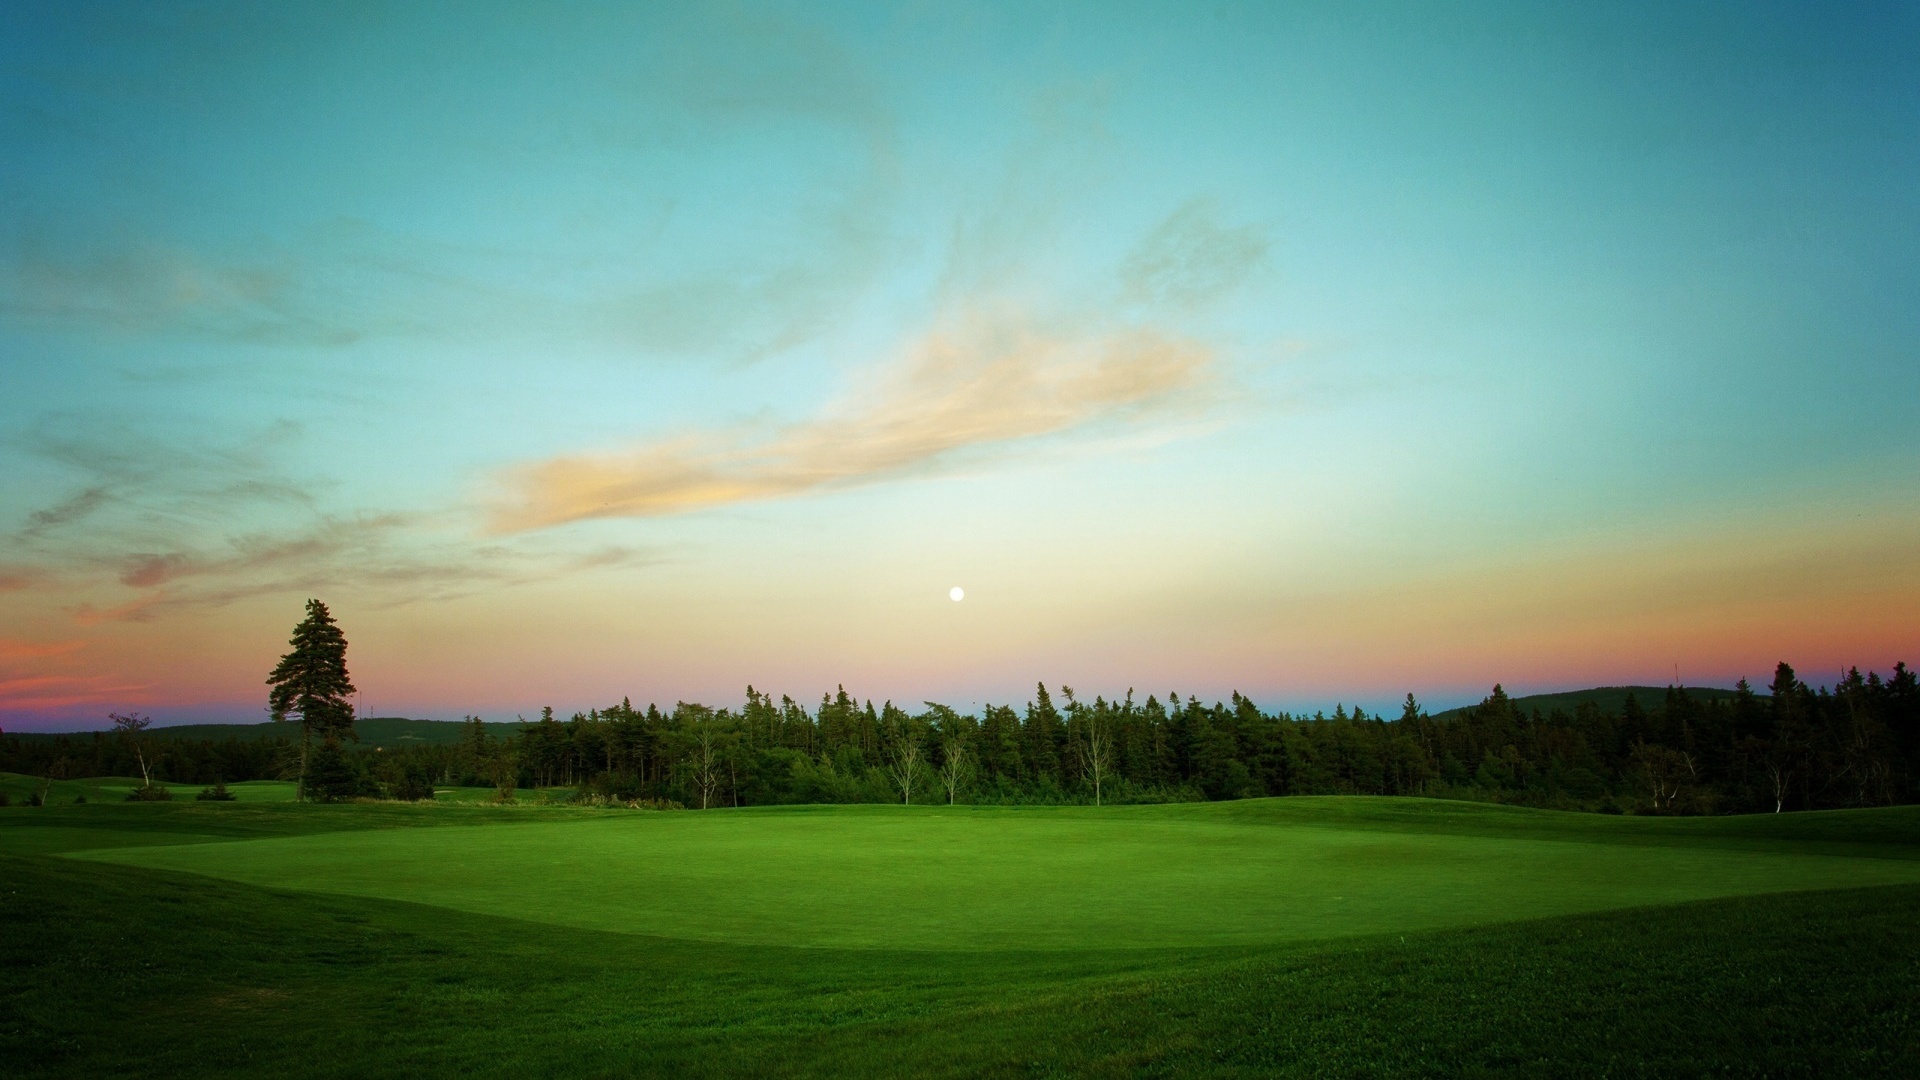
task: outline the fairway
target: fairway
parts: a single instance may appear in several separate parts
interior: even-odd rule
[[[1412,814],[1406,827],[1354,815],[1377,800],[1329,799],[1233,804],[1091,808],[808,807],[693,813],[623,813],[465,828],[369,829],[181,846],[96,849],[72,857],[205,875],[273,888],[399,900],[571,927],[713,942],[870,949],[1071,950],[1247,945],[1465,926],[1740,895],[1920,882],[1920,861],[1810,852],[1806,845],[1725,845],[1714,821],[1654,836],[1662,823],[1429,804],[1438,828]]]
[[[98,777],[81,780],[48,781],[40,777],[0,772],[0,788],[12,801],[24,803],[31,794],[42,793],[50,804],[72,804],[77,800],[94,802],[122,802],[145,782],[139,777]],[[237,782],[227,785],[234,802],[293,802],[297,787],[289,782],[266,780]],[[192,800],[206,785],[174,783],[155,783],[156,787],[166,788],[175,800]]]

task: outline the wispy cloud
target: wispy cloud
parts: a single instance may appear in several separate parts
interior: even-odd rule
[[[334,345],[350,343],[360,336],[359,330],[332,316],[312,297],[308,269],[293,255],[266,253],[242,259],[224,259],[163,242],[115,235],[76,245],[70,237],[59,243],[31,234],[0,266],[0,311],[27,317],[144,333],[167,329],[239,341]]]
[[[784,193],[740,192],[733,173],[712,173],[678,191],[670,183],[622,184],[603,207],[594,195],[581,195],[568,225],[521,236],[496,228],[458,240],[446,228],[399,231],[363,216],[343,215],[288,230],[173,228],[84,204],[65,214],[43,214],[16,235],[0,235],[0,321],[26,321],[67,332],[284,346],[346,346],[399,336],[430,340],[558,342],[644,353],[649,360],[749,362],[812,338],[880,276],[907,241],[893,234],[891,216],[900,192],[895,103],[874,65],[810,20],[724,5],[692,5],[650,14],[665,25],[633,42],[607,80],[582,72],[579,90],[613,105],[595,118],[538,133],[555,156],[592,153],[596,169],[644,175],[715,168],[715,149],[771,132],[825,152],[765,165]],[[127,359],[131,379],[152,380],[226,374],[213,361],[136,357]],[[755,220],[751,229],[703,230],[706,216]],[[138,109],[177,86],[141,89]],[[592,221],[591,240],[568,230]],[[762,213],[773,202],[787,214]]]
[[[110,675],[58,674],[38,674],[15,677],[0,676],[0,707],[9,710],[54,710],[92,704],[109,705],[124,700],[126,695],[147,690],[148,685],[130,683]]]
[[[117,583],[143,591],[134,597],[103,606],[87,600],[68,609],[75,622],[88,626],[111,622],[146,622],[174,610],[216,608],[258,596],[353,592],[370,608],[395,607],[427,600],[444,600],[583,573],[653,564],[662,556],[650,548],[606,547],[585,551],[531,545],[475,542],[458,529],[447,530],[420,516],[390,514],[356,518],[323,518],[305,529],[240,536],[199,550],[125,556],[104,561],[119,568]]]
[[[16,448],[82,473],[76,492],[24,515],[17,530],[0,534],[0,593],[13,593],[22,611],[61,612],[79,626],[151,621],[176,611],[217,608],[258,596],[351,593],[368,607],[390,607],[655,562],[661,557],[651,548],[601,547],[526,539],[502,540],[475,535],[472,512],[455,507],[398,512],[329,512],[319,499],[330,483],[289,473],[280,460],[302,438],[298,426],[277,422],[228,442],[160,441],[119,426],[108,436],[55,418],[14,440]]]
[[[301,425],[283,420],[265,425],[238,440],[215,444],[184,438],[164,438],[115,417],[57,414],[45,416],[27,430],[6,439],[9,448],[75,470],[88,478],[80,489],[47,507],[30,512],[11,540],[24,548],[51,541],[70,551],[74,535],[100,533],[99,519],[124,519],[130,510],[173,519],[228,518],[241,506],[311,507],[321,481],[293,476],[279,464],[280,453],[303,437]]]
[[[560,457],[515,468],[504,477],[507,496],[495,511],[494,526],[500,532],[522,531],[593,518],[657,516],[874,482],[928,470],[971,454],[1150,414],[1196,394],[1214,378],[1214,356],[1208,349],[1140,328],[1084,336],[1051,334],[1014,319],[974,319],[951,331],[928,336],[865,391],[847,395],[810,420],[786,426],[765,439],[745,429],[691,434],[620,453]]]
[[[259,596],[352,593],[367,609],[392,608],[425,601],[450,599],[585,573],[651,565],[663,557],[651,548],[603,547],[583,552],[526,545],[476,543],[456,532],[437,535],[431,525],[392,515],[377,519],[324,520],[305,531],[239,537],[200,551],[93,558],[93,564],[119,565],[117,584],[140,591],[101,600],[103,581],[87,578],[84,566],[46,577],[60,593],[79,598],[64,609],[78,626],[149,622],[176,611],[218,608]]]
[[[1263,260],[1271,243],[1264,229],[1255,226],[1226,224],[1212,199],[1197,198],[1180,207],[1141,241],[1121,269],[1129,300],[1191,308],[1221,297],[1242,283]]]
[[[63,500],[58,504],[30,513],[26,527],[22,531],[23,536],[30,538],[59,527],[85,518],[109,500],[106,487],[95,486],[87,488]]]
[[[73,640],[50,642],[40,642],[9,638],[0,638],[0,663],[22,659],[37,659],[60,656],[85,648],[85,642]]]
[[[141,689],[111,675],[91,674],[76,670],[73,655],[85,648],[85,642],[73,640],[43,642],[0,637],[0,710],[36,710],[114,701],[127,692]]]

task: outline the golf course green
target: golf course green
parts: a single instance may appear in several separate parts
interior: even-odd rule
[[[265,887],[399,900],[575,927],[711,941],[817,947],[951,950],[1159,948],[1299,941],[1458,926],[1761,893],[1920,882],[1920,861],[1641,842],[1643,819],[1620,819],[1609,833],[1581,827],[1593,818],[1527,812],[1525,819],[1564,819],[1565,829],[1528,836],[1501,835],[1514,812],[1490,806],[1455,815],[1452,831],[1403,833],[1351,815],[1353,800],[1332,798],[1106,808],[810,807],[691,813],[622,813],[587,819],[499,824],[487,829],[382,829],[257,839],[223,844],[93,850],[79,857],[213,876]]]
[[[1124,807],[813,806],[677,812],[518,804],[99,803],[0,808],[0,1029],[0,1058],[12,1074],[36,1076],[684,1075],[825,1076],[1823,1075],[1902,1076],[1920,1044],[1910,995],[1920,961],[1920,807],[1720,818],[1619,817],[1415,799],[1326,797]]]

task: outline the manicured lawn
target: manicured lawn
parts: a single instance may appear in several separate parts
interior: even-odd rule
[[[395,899],[576,927],[736,943],[904,949],[1082,949],[1240,945],[1441,928],[1757,893],[1920,882],[1920,861],[1690,845],[1607,842],[1578,815],[1552,815],[1564,830],[1517,837],[1498,833],[1511,810],[1440,804],[1460,832],[1407,832],[1352,823],[1342,798],[1258,803],[1094,808],[803,807],[693,813],[605,812],[596,817],[504,824],[483,830],[358,830],[220,844],[93,851],[86,857],[294,890]],[[1610,834],[1631,833],[1640,822],[1618,821]]]
[[[144,785],[140,777],[99,777],[76,780],[57,780],[49,782],[42,778],[12,773],[0,773],[0,791],[4,791],[12,803],[23,804],[31,793],[44,792],[49,806],[71,805],[81,798],[90,803],[124,801],[131,792]],[[290,782],[269,780],[231,783],[227,786],[236,801],[257,802],[292,802],[297,786]],[[207,785],[158,783],[170,791],[174,800],[192,800]]]
[[[1299,799],[1173,807],[956,810],[867,807],[676,813],[467,805],[123,804],[0,809],[0,1068],[19,1075],[410,1076],[433,1075],[1904,1076],[1919,1049],[1920,816],[1907,809],[1756,819],[1624,819],[1397,800]]]

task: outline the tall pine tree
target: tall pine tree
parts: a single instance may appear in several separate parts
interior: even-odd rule
[[[306,618],[297,625],[289,642],[293,649],[283,656],[266,681],[270,686],[269,705],[274,721],[285,721],[291,713],[299,715],[301,726],[299,773],[299,799],[307,798],[307,773],[311,745],[316,736],[325,744],[337,744],[342,736],[352,737],[354,714],[351,698],[355,691],[346,667],[347,640],[321,600],[308,599]]]

